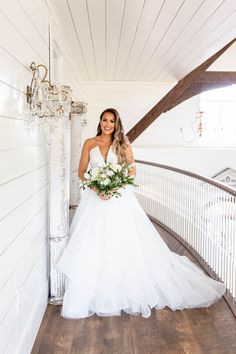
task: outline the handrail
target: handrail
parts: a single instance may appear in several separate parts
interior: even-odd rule
[[[135,190],[135,193],[142,206],[151,219],[157,222],[183,244],[189,250],[208,273],[214,278],[225,282],[227,289],[225,298],[236,317],[236,191],[220,182],[216,181],[211,178],[178,168],[151,162],[140,160],[136,160],[137,173],[135,181],[138,186]]]
[[[157,163],[146,161],[136,159],[135,162],[152,166],[159,167],[164,169],[169,170],[183,174],[197,179],[208,183],[217,187],[227,192],[236,197],[236,190],[226,185],[221,182],[217,181],[214,179],[203,175],[197,174],[193,172],[175,167]]]

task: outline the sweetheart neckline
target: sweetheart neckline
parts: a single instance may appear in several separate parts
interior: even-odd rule
[[[105,159],[102,154],[98,145],[97,145],[91,149],[90,148],[90,152],[95,149],[98,148],[98,150],[100,154],[100,155],[102,158],[104,163],[106,163],[109,155],[110,149],[112,145],[112,143],[109,147],[106,157]]]

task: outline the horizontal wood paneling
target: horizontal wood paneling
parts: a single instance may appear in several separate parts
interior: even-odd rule
[[[39,36],[42,38],[43,41],[47,46],[49,42],[48,29],[48,9],[45,2],[40,0],[34,0],[33,2],[30,0],[18,0],[19,5],[20,5],[34,28],[38,31]],[[32,40],[37,44],[36,37]],[[29,24],[30,28],[33,28],[30,26]],[[45,55],[48,56],[48,54]]]
[[[37,293],[41,293],[41,289],[45,287],[45,281],[46,277],[45,270],[45,258],[42,257],[42,254],[46,254],[45,244],[39,250],[37,260],[31,269],[31,272],[23,285],[18,291],[17,295],[8,311],[5,316],[3,322],[4,332],[0,325],[0,349],[4,353],[5,350],[8,343],[13,337],[14,330],[17,329],[16,335],[19,341],[21,340],[21,336],[19,334],[25,331],[25,327],[21,327],[22,325],[26,326],[28,321],[28,317],[33,308],[35,309],[35,305],[34,301],[37,300]],[[24,298],[24,289],[27,289],[28,283],[30,283],[30,291]]]
[[[29,250],[30,248],[35,246],[37,251],[37,246],[34,245],[38,242],[46,243],[42,241],[45,236],[45,220],[47,212],[47,205],[44,206],[31,222],[27,226],[18,236],[13,242],[9,244],[7,248],[5,248],[1,255],[0,263],[1,265],[1,279],[0,281],[1,297],[4,293],[8,295],[8,297],[4,297],[7,302],[10,296],[9,291],[10,289],[14,290],[13,293],[16,293],[18,287],[21,283],[21,279],[27,272],[27,268],[31,259],[32,262],[34,257]],[[7,262],[7,259],[11,259],[11,262]],[[3,306],[5,303],[3,296]],[[22,274],[19,271],[21,268]],[[24,257],[28,257],[25,260]],[[5,286],[7,289],[6,291]]]
[[[10,213],[14,209],[21,206],[28,198],[39,190],[43,187],[48,183],[47,176],[47,165],[42,165],[44,166],[38,168],[30,173],[18,178],[13,180],[9,183],[5,184],[0,187],[0,200],[4,201],[4,205],[1,206],[0,213],[0,221]]]
[[[1,221],[0,226],[0,254],[2,254],[7,247],[16,240],[33,221],[42,210],[47,202],[47,191],[48,185],[43,187],[24,202],[22,206],[13,210],[8,216]]]
[[[25,92],[25,84],[28,80],[29,83],[31,79],[31,72],[20,62],[13,56],[9,54],[9,52],[2,47],[0,47],[0,80],[1,82],[13,87],[22,92]]]
[[[12,5],[11,1],[3,3],[5,4],[1,9],[4,15],[7,19],[17,31],[21,36],[24,41],[28,43],[30,47],[32,47],[35,53],[40,60],[46,64],[48,61],[48,44],[35,27],[22,6],[20,5],[18,1],[14,1],[14,11],[12,11]]]
[[[49,58],[42,58],[33,48],[31,43],[27,41],[27,33],[24,33],[24,36],[22,36],[13,23],[1,10],[0,15],[0,29],[1,33],[7,33],[7,36],[0,36],[0,45],[6,50],[14,57],[24,65],[27,67],[33,59],[37,62],[41,62],[42,61],[47,64],[46,60]],[[28,31],[32,29],[29,27]],[[4,6],[1,7],[4,9]]]
[[[28,109],[26,102],[26,85],[30,84],[32,76],[29,66],[32,61],[48,64],[49,57],[48,46],[48,35],[49,19],[53,14],[45,1],[37,0],[13,0],[0,3],[0,30],[2,34],[0,41],[0,194],[0,353],[9,354],[29,354],[39,327],[48,300],[48,213],[49,177],[48,144],[43,129],[31,131],[26,128]],[[81,84],[80,83],[63,34],[58,28],[54,28],[54,37],[64,57],[62,71],[62,84],[69,84],[77,95]]]
[[[13,0],[6,2],[2,1],[0,5],[0,30],[2,34],[0,38],[0,162],[1,166],[0,173],[0,352],[6,354],[29,354],[31,349],[47,303],[48,293],[48,261],[47,257],[48,217],[49,174],[48,145],[43,129],[31,131],[27,129],[26,125],[28,117],[28,106],[26,102],[26,85],[30,84],[32,76],[29,66],[31,62],[44,63],[48,66],[49,58],[48,46],[49,42],[49,18],[54,16],[46,1],[36,0]],[[61,51],[63,60],[61,83],[72,86],[76,100],[80,92],[79,74],[62,31],[56,19],[53,28],[53,37]]]
[[[2,118],[9,118],[13,119],[22,120],[26,118],[25,116],[26,104],[26,97],[24,93],[11,86],[11,85],[0,82],[0,116],[1,121],[1,125],[3,121]],[[3,132],[1,129],[0,134],[1,132],[1,137],[3,136]]]
[[[0,186],[5,183],[14,179],[20,178],[24,175],[32,173],[36,169],[46,164],[45,144],[38,147],[32,146],[19,148],[15,148],[8,150],[0,151],[1,166],[4,172],[0,176]]]
[[[128,82],[130,83],[116,82],[90,82],[88,81],[83,83],[83,97],[86,102],[88,102],[88,111],[87,116],[88,120],[88,124],[85,128],[83,133],[85,138],[95,134],[100,114],[103,110],[109,107],[115,107],[120,113],[126,133],[139,119],[144,114],[162,97],[168,92],[171,87],[171,85],[152,83],[136,83]]]
[[[4,354],[11,354],[15,352],[18,353],[30,353],[32,347],[34,343],[34,339],[36,336],[45,311],[47,305],[48,287],[47,281],[43,287],[41,282],[41,288],[37,289],[36,294],[32,298],[33,300],[31,304],[31,310],[28,318],[23,322],[22,320],[17,323],[13,332],[12,331],[11,339],[8,343]],[[19,323],[20,325],[24,324],[24,328],[19,328]],[[30,309],[29,305],[27,308]]]

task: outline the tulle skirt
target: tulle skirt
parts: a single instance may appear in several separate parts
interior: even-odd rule
[[[70,229],[70,239],[57,264],[58,268],[66,275],[66,285],[61,315],[66,318],[83,318],[96,314],[100,316],[106,316],[121,315],[121,310],[133,315],[140,314],[144,317],[149,317],[152,308],[161,309],[167,306],[172,310],[202,307],[207,307],[218,300],[224,293],[226,289],[224,284],[214,280],[209,277],[186,257],[178,255],[170,251],[138,202],[130,186],[122,190],[122,196],[118,198],[114,197],[107,201],[103,201],[90,188],[82,192],[81,201],[75,213]]]

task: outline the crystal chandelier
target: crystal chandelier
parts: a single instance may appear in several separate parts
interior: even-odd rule
[[[204,111],[200,110],[196,112],[196,131],[199,137],[201,138],[203,135],[203,133],[206,129],[207,128],[206,123],[206,113]]]
[[[71,95],[72,91],[70,87],[64,85],[60,86],[55,84],[53,86],[47,78],[48,70],[46,66],[42,64],[37,65],[33,61],[30,66],[33,75],[30,86],[27,86],[27,102],[29,105],[29,112],[30,110],[29,121],[30,125],[35,125],[42,124],[48,126],[52,125],[62,116],[66,113],[70,113],[71,99],[72,101]]]
[[[202,110],[198,110],[200,111],[197,111],[195,116],[195,120],[191,122],[191,126],[188,128],[191,128],[192,133],[192,137],[188,139],[185,136],[184,132],[184,128],[182,122],[179,123],[180,127],[180,131],[183,139],[185,142],[190,143],[194,142],[196,140],[203,138],[206,131],[207,131],[206,112]]]

